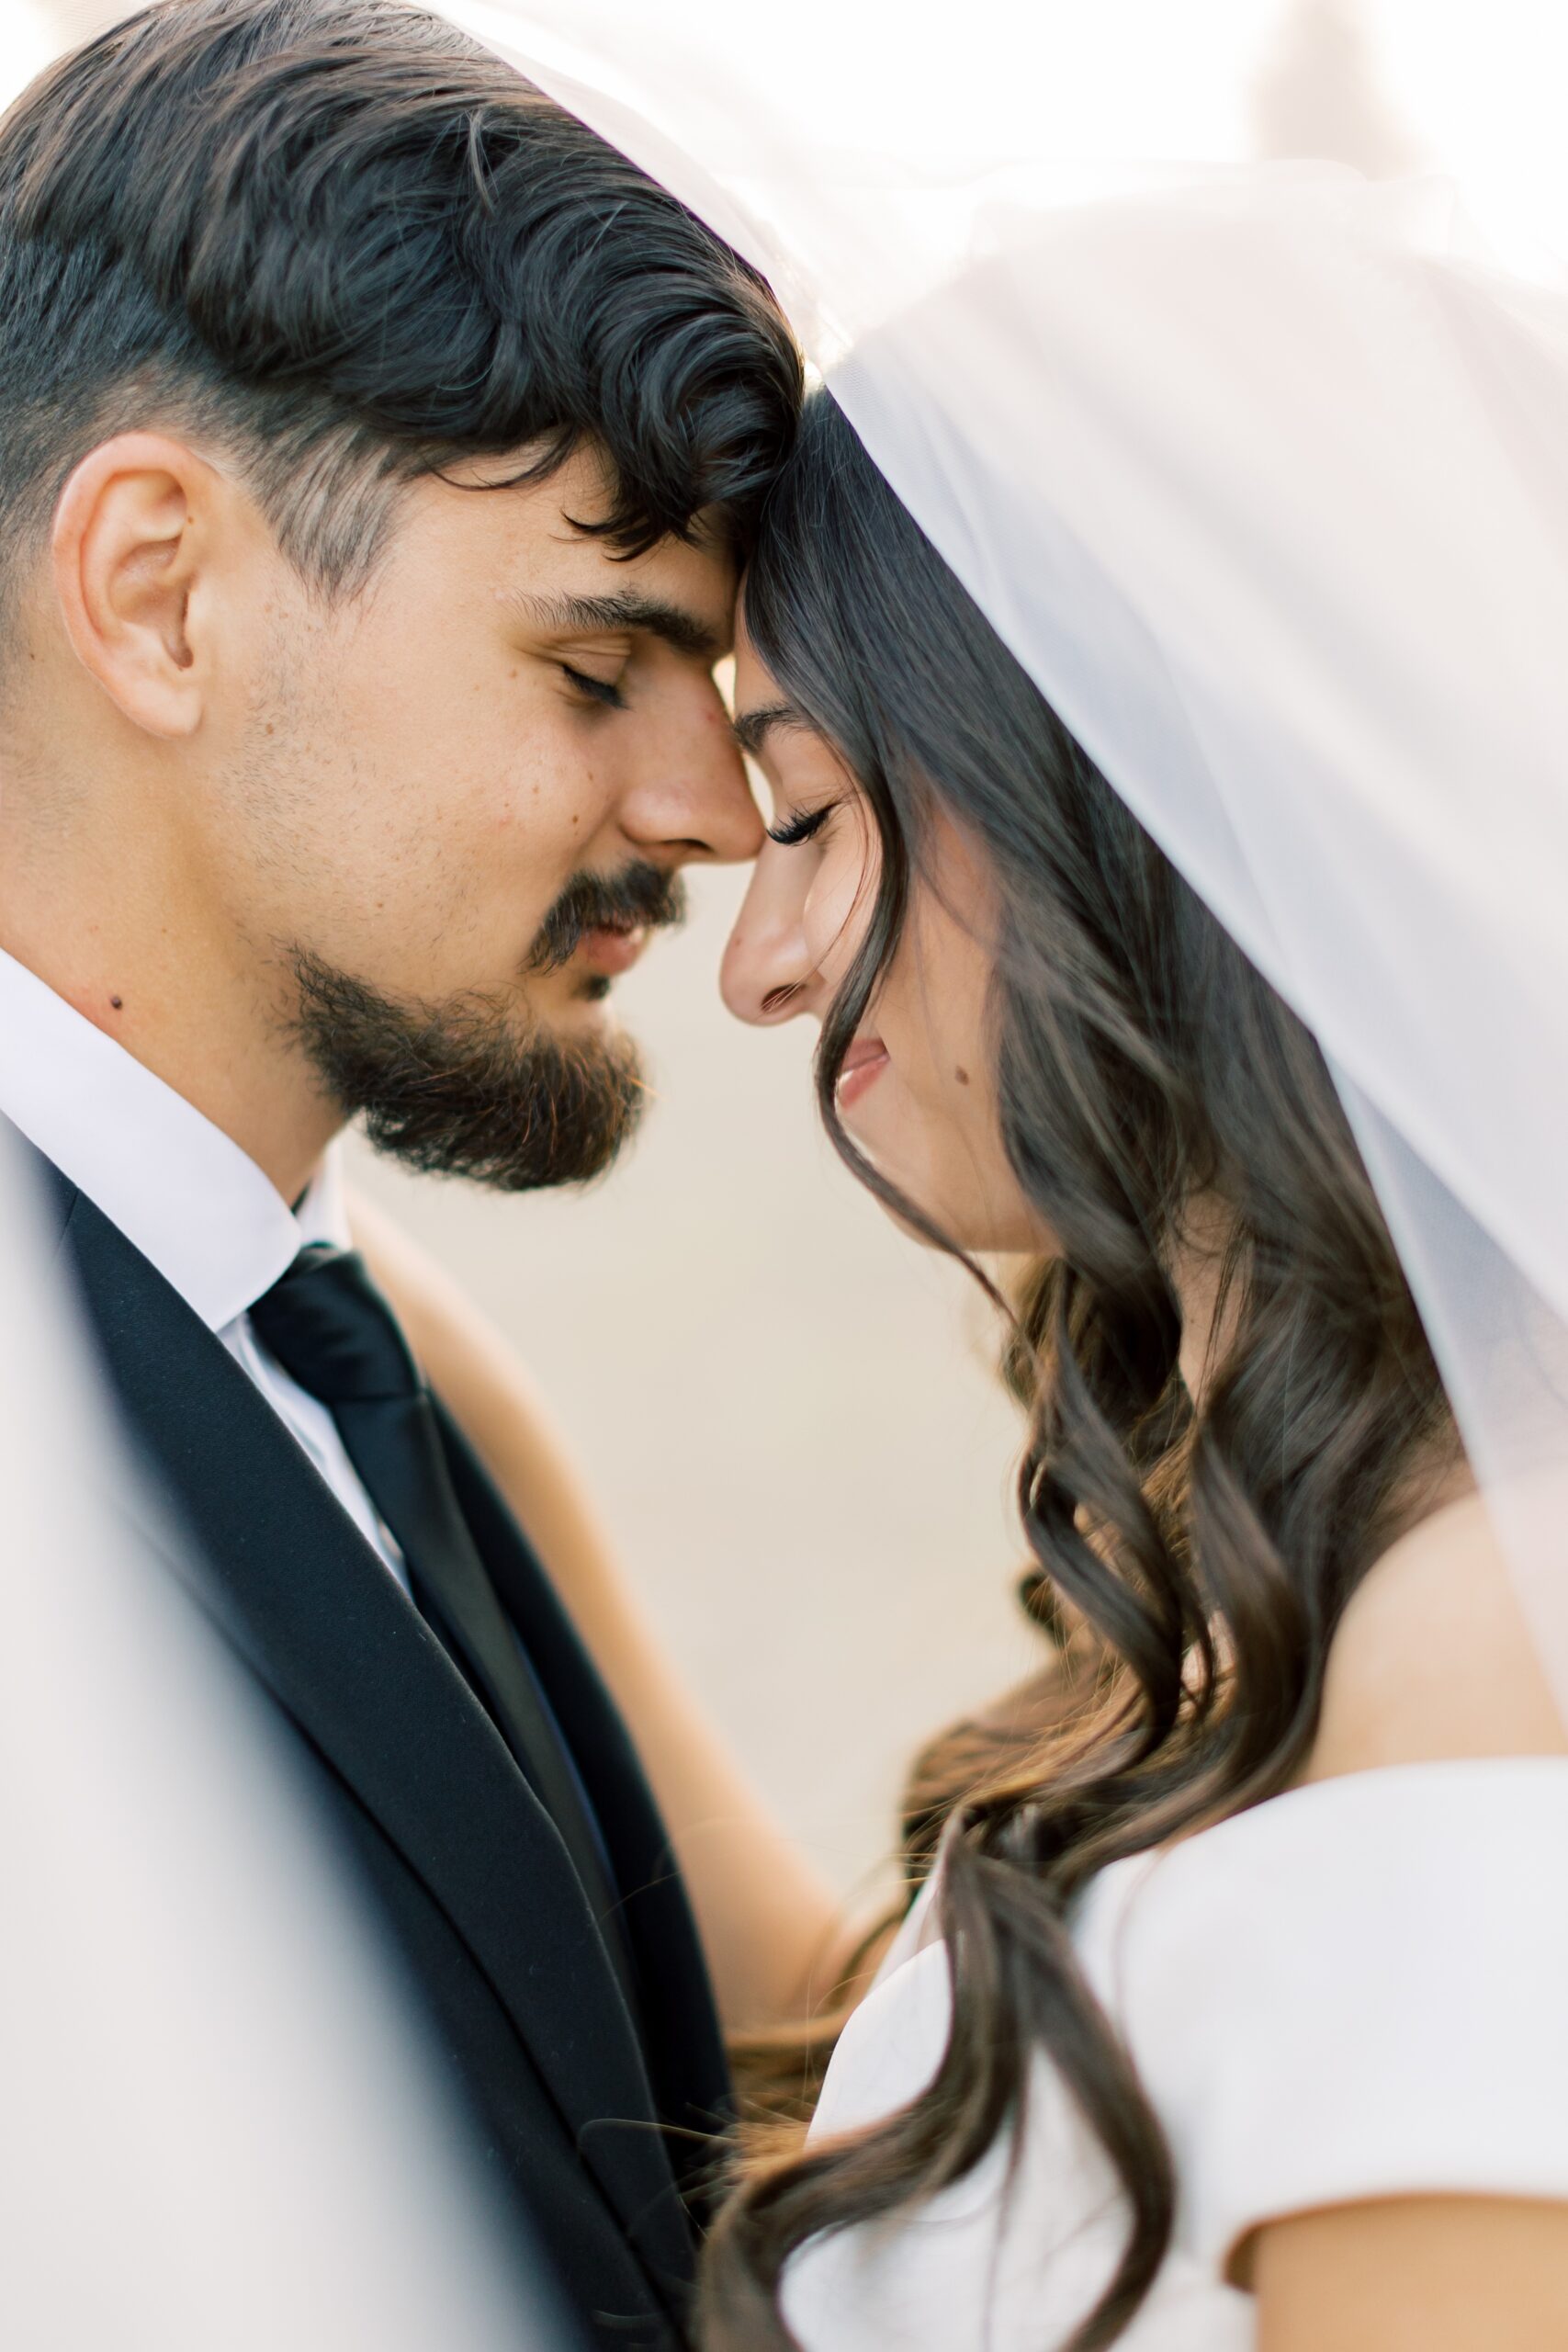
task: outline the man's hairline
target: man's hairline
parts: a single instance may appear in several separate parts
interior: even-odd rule
[[[57,470],[52,486],[0,569],[0,696],[12,662],[22,650],[20,623],[30,598],[40,591],[55,520],[71,478],[95,451],[121,437],[141,432],[164,435],[234,483],[255,506],[276,549],[312,602],[333,613],[370,593],[393,548],[395,513],[401,500],[426,481],[466,492],[528,491],[545,488],[585,447],[606,460],[606,496],[613,496],[614,469],[604,445],[588,427],[562,445],[558,435],[542,435],[511,451],[465,454],[458,449],[407,470],[389,466],[371,484],[379,505],[363,558],[337,573],[308,562],[272,512],[250,467],[243,435],[202,429],[201,422],[159,401],[143,415],[125,416],[85,442]],[[685,530],[670,529],[652,543],[707,546],[739,572],[741,559],[733,527],[734,509],[719,502],[695,511]],[[446,469],[462,461],[513,469],[491,482],[455,482]],[[561,517],[581,541],[606,536],[590,520],[579,521],[562,507]],[[345,416],[341,424],[345,436],[355,429],[355,420]],[[395,453],[397,442],[384,441],[381,448]],[[528,464],[542,454],[547,462]]]

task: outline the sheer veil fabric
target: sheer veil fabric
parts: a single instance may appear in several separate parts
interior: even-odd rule
[[[660,177],[770,274],[813,357],[892,483],[1111,781],[1316,1035],[1332,1065],[1424,1314],[1561,1706],[1568,1707],[1568,1224],[1561,1211],[1568,1144],[1568,284],[1551,241],[1561,206],[1521,225],[1520,183],[1495,249],[1473,224],[1502,220],[1482,174],[1472,189],[1429,172],[1383,181],[1312,156],[1250,165],[1213,137],[1225,107],[1194,103],[1194,161],[1130,165],[1081,132],[1062,144],[1063,84],[1084,56],[1080,7],[1032,11],[1026,60],[994,7],[886,25],[909,87],[908,43],[924,32],[923,72],[978,161],[912,136],[885,107],[847,147],[831,42],[821,44],[819,97],[796,70],[786,109],[770,92],[755,37],[726,40],[714,9],[450,0],[446,8]],[[1218,6],[1187,15],[1198,92],[1256,87],[1259,18]],[[1098,12],[1099,56],[1122,55],[1132,116],[1159,12],[1114,0]],[[1041,92],[1042,128],[1027,152],[986,155],[987,107],[1017,140],[1016,76],[1027,67]],[[1294,31],[1345,12],[1304,5],[1276,17]]]

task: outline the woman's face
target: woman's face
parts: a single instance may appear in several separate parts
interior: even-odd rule
[[[1014,1176],[1001,1143],[987,1012],[996,927],[992,892],[978,853],[940,812],[929,827],[902,935],[845,1058],[837,1103],[845,1129],[882,1172],[962,1248],[989,1251],[1037,1250],[1049,1245]],[[735,692],[738,736],[760,766],[772,796],[772,824],[723,962],[722,987],[728,1007],[743,1021],[770,1025],[807,1013],[821,1021],[844,981],[872,918],[880,852],[870,810],[856,784],[826,741],[797,720],[741,628],[738,637]]]

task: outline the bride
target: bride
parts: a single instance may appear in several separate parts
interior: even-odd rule
[[[802,2345],[807,2352],[1034,2352],[1124,2343],[1152,2352],[1415,2352],[1540,2347],[1568,2330],[1568,1770],[1562,1729],[1377,1197],[1320,1047],[1100,775],[887,487],[834,401],[819,393],[745,581],[736,727],[770,783],[774,820],[725,963],[728,1002],[745,1020],[820,1019],[823,1115],[851,1167],[916,1236],[964,1252],[1024,1254],[1010,1356],[1032,1410],[1019,1501],[1037,1571],[1028,1605],[1058,1652],[1056,1670],[925,1758],[908,1817],[911,1884],[931,1873],[833,2055],[807,2142],[754,2154],[709,2244],[705,2343],[716,2348]],[[504,1370],[410,1261],[381,1264],[443,1388],[538,1501]],[[675,1816],[691,1742],[601,1593],[589,1611]],[[700,1883],[710,1939],[766,1894]]]
[[[964,1250],[1033,1252],[1014,1351],[1033,1388],[1019,1502],[1038,1569],[1034,1606],[1066,1640],[1071,1690],[953,1744],[937,1872],[837,2049],[807,2150],[760,2165],[739,2191],[709,2252],[713,2342],[781,2343],[772,2293],[807,2347],[1074,2345],[1489,2347],[1557,2340],[1568,2313],[1568,2055],[1555,1988],[1568,1953],[1568,1897],[1554,1866],[1568,1823],[1563,1731],[1473,1487],[1422,1324],[1321,1051],[1081,752],[886,485],[830,398],[817,396],[747,577],[736,727],[766,769],[775,818],[726,961],[728,1003],[749,1021],[819,1017],[824,1114],[845,1158],[910,1227]],[[912,1851],[931,1838],[931,1767]]]

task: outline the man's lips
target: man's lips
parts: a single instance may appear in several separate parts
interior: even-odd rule
[[[627,927],[597,926],[584,931],[573,958],[596,976],[612,977],[626,972],[637,960],[649,937],[646,924]]]
[[[845,1055],[836,1089],[837,1102],[840,1113],[845,1113],[868,1091],[888,1065],[889,1057],[884,1043],[876,1036],[860,1036],[853,1041]]]

